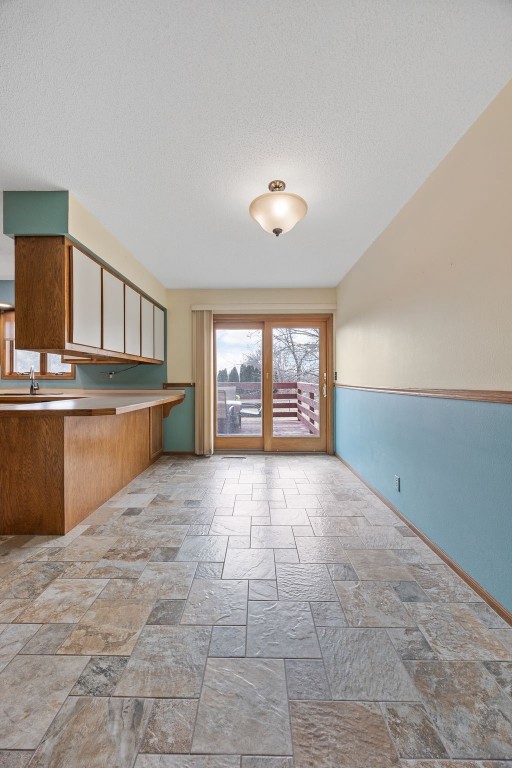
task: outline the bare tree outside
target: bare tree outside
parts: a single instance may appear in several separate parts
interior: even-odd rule
[[[273,377],[276,382],[297,381],[317,383],[319,375],[319,328],[274,328],[273,333]]]
[[[319,328],[273,328],[273,381],[278,382],[294,382],[299,381],[311,383],[318,383],[319,375],[319,338],[320,332]],[[244,354],[244,361],[246,365],[251,365],[260,370],[262,369],[261,346],[252,352]]]

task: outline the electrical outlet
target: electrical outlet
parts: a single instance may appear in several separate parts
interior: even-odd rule
[[[397,492],[400,492],[400,477],[396,475],[394,477],[394,487]]]

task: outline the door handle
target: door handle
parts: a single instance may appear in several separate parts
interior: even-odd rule
[[[322,388],[323,393],[323,397],[326,398],[327,396],[327,386],[325,383]]]

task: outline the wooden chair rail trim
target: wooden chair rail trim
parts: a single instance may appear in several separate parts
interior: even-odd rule
[[[371,387],[350,385],[335,383],[336,388],[357,390],[382,393],[437,398],[499,403],[504,404],[512,404],[512,391],[502,390],[485,390],[429,389],[408,389]]]
[[[167,382],[162,385],[163,389],[170,389],[188,387],[195,387],[195,382],[185,382],[171,383]]]
[[[483,599],[485,603],[501,617],[506,622],[512,627],[512,612],[509,611],[482,586],[465,571],[443,550],[439,547],[422,531],[418,528],[401,513],[391,502],[369,483],[347,462],[337,453],[334,455],[373,493],[437,555],[475,592]]]

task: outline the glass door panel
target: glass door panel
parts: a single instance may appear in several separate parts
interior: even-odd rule
[[[215,327],[216,370],[216,437],[263,437],[262,407],[262,370],[263,336],[262,328],[241,328]]]
[[[318,438],[320,434],[320,327],[273,327],[272,332],[272,436],[280,438]]]
[[[299,451],[312,452],[328,450],[327,425],[331,423],[331,408],[329,400],[328,376],[332,377],[332,371],[327,362],[332,355],[332,337],[328,319],[324,317],[298,316],[240,316],[236,318],[225,315],[214,317],[215,450],[230,450]]]

